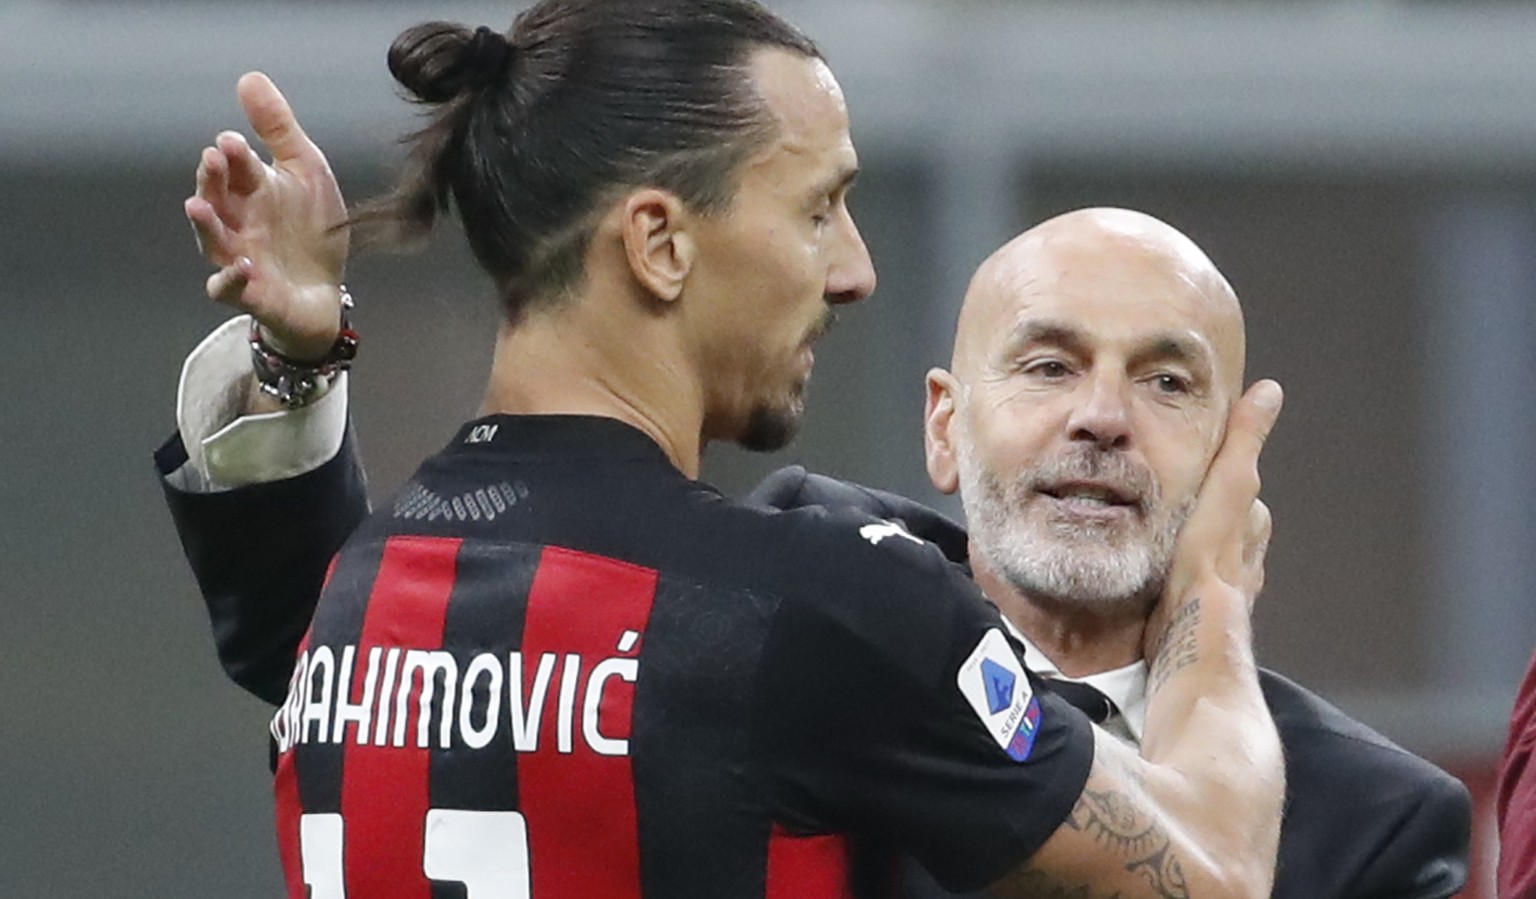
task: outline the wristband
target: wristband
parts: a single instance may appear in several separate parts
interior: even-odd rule
[[[350,317],[353,301],[346,288],[341,286],[340,329],[335,342],[321,359],[308,362],[294,360],[271,347],[263,337],[259,323],[253,316],[249,336],[254,374],[262,392],[274,398],[286,408],[297,409],[309,404],[321,395],[323,387],[328,387],[342,371],[349,369],[357,351],[360,336],[351,327]]]

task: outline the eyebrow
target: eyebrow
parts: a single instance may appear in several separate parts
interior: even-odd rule
[[[1082,332],[1072,325],[1052,320],[1031,320],[1022,323],[1014,329],[1007,346],[1008,352],[1014,352],[1033,344],[1047,344],[1061,347],[1076,354],[1084,354],[1088,347],[1088,341]]]
[[[1210,354],[1203,344],[1185,335],[1177,334],[1161,334],[1139,343],[1130,356],[1132,364],[1167,361],[1183,363],[1192,369],[1203,373],[1209,371],[1211,364]]]
[[[826,196],[849,187],[854,183],[861,171],[857,164],[840,167],[827,178],[817,184],[812,193],[816,197]]]
[[[1211,366],[1210,354],[1202,343],[1186,335],[1175,333],[1161,333],[1139,341],[1128,356],[1132,365],[1161,361],[1179,362],[1202,371],[1208,371]],[[1057,346],[1076,355],[1087,355],[1090,348],[1090,342],[1086,334],[1074,325],[1055,320],[1032,320],[1020,324],[1014,331],[1008,344],[1008,352],[1015,352],[1034,343]]]

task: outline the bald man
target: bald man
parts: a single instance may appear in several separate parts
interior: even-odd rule
[[[1049,659],[1061,658],[1067,675],[1119,668],[1140,660],[1143,627],[1171,560],[1175,539],[1221,440],[1225,418],[1242,391],[1244,336],[1241,310],[1226,281],[1192,241],[1148,215],[1122,210],[1084,210],[1052,219],[1009,243],[984,263],[972,282],[959,321],[951,371],[933,370],[928,379],[925,438],[928,471],[935,487],[948,494],[960,489],[970,533],[971,563],[976,582]]]
[[[776,505],[850,505],[903,522],[969,566],[976,581],[1016,627],[1030,665],[1114,734],[1139,744],[1145,719],[1148,680],[1166,675],[1143,662],[1142,635],[1170,564],[1175,540],[1222,438],[1226,415],[1243,390],[1245,338],[1241,309],[1231,286],[1201,250],[1183,234],[1150,216],[1126,210],[1088,209],[1062,215],[1033,228],[994,253],[975,274],[960,314],[951,368],[928,373],[925,425],[926,468],[939,491],[961,494],[969,534],[908,501],[792,470],[772,476],[757,496]],[[1264,671],[1263,687],[1287,751],[1288,801],[1275,897],[1446,897],[1464,885],[1470,826],[1469,799],[1461,784],[1284,678]],[[914,865],[907,886],[909,899],[946,896]],[[1252,565],[1251,596],[1262,586],[1263,565]]]
[[[753,494],[770,505],[850,505],[905,524],[970,569],[1027,646],[1026,661],[1115,734],[1139,744],[1149,676],[1139,640],[1170,561],[1171,546],[1220,440],[1226,412],[1242,391],[1244,332],[1240,307],[1225,280],[1193,242],[1153,218],[1124,210],[1087,210],[1052,219],[1007,245],[982,265],[965,300],[951,370],[929,374],[925,437],[929,472],[939,490],[961,492],[971,533],[909,500],[790,468],[771,475]],[[1275,897],[1445,897],[1464,884],[1470,810],[1463,786],[1292,683],[1265,671],[1262,684],[1287,750],[1288,795]],[[326,436],[303,436],[326,428],[300,424],[285,440],[266,443],[266,479],[243,471],[245,481],[269,481],[224,494],[182,532],[200,565],[222,661],[233,679],[256,694],[279,702],[314,598],[293,573],[320,569],[351,527],[338,512],[362,494],[356,463],[337,426]],[[284,561],[259,571],[246,571],[252,536],[281,541],[259,555]],[[904,887],[910,899],[945,895],[914,865]],[[184,379],[183,416],[204,407],[192,378]],[[252,509],[282,528],[250,528]]]

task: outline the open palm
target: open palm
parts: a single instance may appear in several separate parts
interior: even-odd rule
[[[240,133],[225,131],[203,152],[197,171],[197,190],[184,207],[205,257],[220,269],[207,280],[208,296],[257,317],[275,348],[296,359],[316,359],[326,354],[339,330],[340,288],[349,244],[347,229],[336,227],[346,221],[346,205],[325,156],[302,130],[284,96],[264,74],[251,72],[239,80],[236,91],[253,130],[272,155],[272,164],[264,163]]]

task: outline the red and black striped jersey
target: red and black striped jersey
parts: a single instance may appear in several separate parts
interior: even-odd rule
[[[791,899],[876,894],[891,852],[909,853],[956,890],[986,885],[1031,855],[1067,815],[1087,776],[1093,739],[1086,720],[1032,683],[993,606],[938,551],[888,522],[817,508],[784,512],[738,503],[679,473],[649,437],[616,420],[569,416],[495,416],[469,423],[447,449],[426,461],[390,508],[378,510],[352,537],[334,561],[283,704],[274,717],[278,833],[289,897],[313,899]]]

